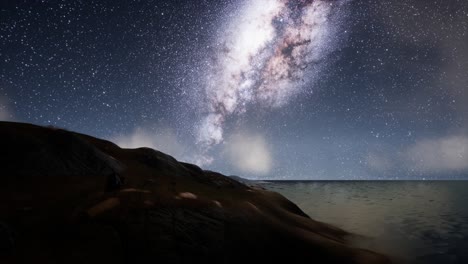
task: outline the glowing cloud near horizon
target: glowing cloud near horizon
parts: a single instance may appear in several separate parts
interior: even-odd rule
[[[310,83],[316,79],[320,71],[326,64],[326,56],[337,47],[336,38],[340,20],[339,14],[343,9],[343,4],[347,1],[313,0],[245,0],[218,37],[219,43],[215,61],[208,71],[205,89],[205,94],[208,105],[207,113],[197,128],[197,142],[206,153],[212,146],[223,142],[223,126],[226,118],[234,114],[241,114],[247,111],[249,105],[259,104],[265,107],[280,107],[284,105],[295,95],[304,90],[305,84]],[[211,162],[210,158],[205,156],[197,163],[204,164]]]

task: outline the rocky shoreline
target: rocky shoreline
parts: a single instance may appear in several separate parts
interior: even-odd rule
[[[216,172],[203,170],[196,165],[180,162],[168,155],[150,148],[123,149],[108,141],[60,129],[10,122],[0,122],[1,159],[0,210],[0,263],[113,263],[267,263],[390,263],[389,259],[381,254],[353,247],[347,240],[352,234],[327,224],[311,219],[294,204],[279,194],[250,186]]]

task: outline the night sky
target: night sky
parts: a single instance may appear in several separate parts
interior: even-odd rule
[[[258,179],[419,179],[468,178],[468,0],[379,0],[373,1],[319,0],[266,0],[92,1],[7,1],[0,2],[0,120],[5,120],[55,126],[110,140],[123,147],[151,147],[165,152],[181,160],[199,164],[207,169]]]

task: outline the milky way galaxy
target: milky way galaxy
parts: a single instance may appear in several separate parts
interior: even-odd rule
[[[207,114],[198,126],[198,143],[205,150],[223,141],[223,124],[230,115],[246,113],[249,106],[258,104],[264,107],[279,107],[285,105],[292,97],[305,89],[305,84],[309,84],[317,78],[320,71],[326,64],[326,56],[337,48],[338,31],[345,9],[344,5],[346,1],[320,1],[304,0],[300,1],[280,0],[252,0],[243,2],[233,15],[218,38],[218,47],[216,59],[208,73],[205,90],[208,105]]]
[[[179,160],[200,165],[205,169],[250,178],[299,180],[380,179],[468,179],[468,1],[384,0],[355,1],[349,0],[160,0],[24,1],[0,1],[0,121],[15,121],[62,128],[106,139],[128,148],[150,147],[164,152]]]

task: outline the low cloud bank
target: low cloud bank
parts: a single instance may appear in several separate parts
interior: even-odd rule
[[[271,150],[264,136],[257,134],[251,134],[243,132],[239,132],[234,134],[225,141],[221,150],[225,160],[234,168],[243,173],[254,174],[259,176],[264,175],[270,172],[273,164]],[[141,127],[135,129],[130,133],[124,135],[120,135],[110,139],[122,148],[130,148],[149,147],[163,152],[175,157],[176,159],[196,163],[197,159],[196,151],[187,147],[179,140],[173,130],[168,128],[158,129],[145,128]]]
[[[407,163],[418,172],[432,173],[443,172],[460,172],[468,170],[468,137],[459,135],[457,136],[451,136],[433,139],[428,139],[422,140],[411,146],[402,154]]]
[[[453,173],[468,172],[468,136],[464,135],[449,135],[444,137],[420,139],[413,144],[390,153],[374,152],[369,152],[365,159],[368,167],[373,170],[380,172],[390,172],[403,169],[411,173],[425,174],[448,173]]]
[[[171,129],[165,128],[155,131],[151,129],[145,128],[137,128],[129,134],[125,135],[121,135],[114,138],[111,140],[121,147],[126,148],[132,148],[147,147],[161,151],[175,157],[175,158],[179,160],[183,160],[185,155],[186,150],[184,146],[177,140],[177,136]]]
[[[245,173],[251,173],[259,175],[266,175],[272,168],[272,156],[271,151],[265,139],[262,135],[257,134],[237,133],[230,137],[226,142],[224,146],[224,152],[227,156],[229,162],[234,167]]]

